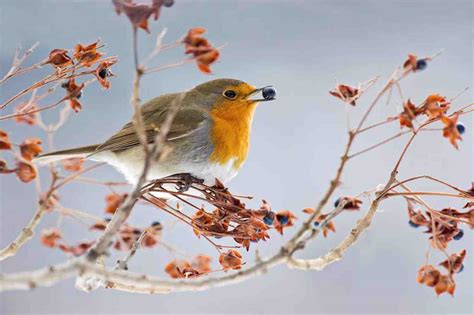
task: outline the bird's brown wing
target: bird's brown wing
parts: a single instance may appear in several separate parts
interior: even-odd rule
[[[171,94],[159,97],[152,100],[143,105],[141,109],[148,143],[152,143],[157,135],[160,131],[160,127],[164,122],[171,106],[179,94]],[[171,141],[185,137],[193,133],[206,118],[205,113],[197,107],[181,107],[174,119],[167,136],[167,141]],[[133,126],[132,122],[129,122],[119,131],[97,148],[91,155],[101,152],[106,151],[120,152],[139,145],[139,140]]]

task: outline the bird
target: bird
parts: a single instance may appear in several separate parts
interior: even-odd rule
[[[263,102],[276,100],[276,89],[272,86],[256,87],[240,80],[224,78],[202,83],[187,91],[162,95],[145,102],[140,108],[148,143],[153,143],[174,102],[180,101],[179,108],[172,122],[165,141],[170,152],[152,163],[147,174],[147,182],[176,174],[188,174],[203,181],[206,185],[213,185],[216,179],[225,184],[235,177],[245,161],[248,154],[252,121],[257,104]],[[142,172],[146,156],[131,121],[102,143],[52,152],[37,156],[33,161],[40,165],[72,158],[80,158],[109,164],[122,173],[127,181],[132,184],[137,183]]]

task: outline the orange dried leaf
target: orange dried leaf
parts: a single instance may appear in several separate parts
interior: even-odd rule
[[[429,119],[434,119],[439,118],[446,113],[450,106],[450,104],[446,99],[445,97],[440,95],[441,94],[432,94],[427,97],[420,109],[421,112],[427,115]]]
[[[173,1],[169,0],[153,0],[151,5],[143,4],[136,4],[130,0],[126,1],[118,0],[112,0],[116,11],[118,15],[125,13],[134,28],[141,28],[149,33],[148,24],[148,19],[153,15],[154,20],[157,20],[160,14],[161,8],[163,6],[169,7],[173,5]]]
[[[350,105],[354,106],[356,105],[356,101],[360,96],[360,91],[356,88],[346,85],[341,84],[337,86],[334,90],[328,92],[332,95],[336,97],[347,103],[352,104]]]
[[[443,137],[444,137],[448,138],[450,143],[457,149],[459,149],[458,145],[456,141],[460,139],[462,142],[462,138],[456,126],[459,115],[459,113],[457,113],[450,118],[441,114],[441,121],[444,125],[443,132]]]
[[[283,210],[276,213],[274,224],[275,229],[281,234],[283,234],[283,232],[284,228],[291,227],[297,218],[292,212],[287,210]]]
[[[16,174],[21,181],[25,183],[27,183],[31,181],[36,178],[37,174],[35,167],[30,163],[26,161],[18,161],[17,165]]]
[[[94,74],[98,81],[101,86],[105,89],[109,89],[111,85],[110,81],[108,81],[108,78],[115,75],[110,71],[109,67],[115,63],[116,62],[104,61],[97,67],[94,73]]]
[[[88,242],[82,242],[74,246],[70,246],[65,244],[60,244],[59,243],[58,248],[64,252],[71,254],[74,256],[80,256],[86,253],[89,248],[95,243],[94,241],[90,241]]]
[[[57,246],[57,242],[62,238],[61,232],[58,229],[54,228],[52,229],[44,229],[41,233],[41,237],[40,239],[42,244],[47,247],[53,248]]]
[[[67,93],[66,97],[69,101],[69,104],[72,109],[77,113],[78,112],[82,109],[82,105],[81,104],[78,100],[82,95],[82,90],[86,84],[82,83],[79,85],[77,85],[74,78],[73,78],[68,81],[61,86],[65,88]]]
[[[91,67],[93,63],[94,63],[100,59],[104,54],[98,51],[97,52],[97,48],[99,41],[98,39],[96,42],[84,46],[80,44],[77,44],[74,50],[74,57],[79,64],[81,64],[86,67]]]
[[[196,270],[201,274],[207,273],[211,271],[212,270],[210,265],[211,261],[211,257],[210,257],[206,255],[197,255],[192,261],[192,267]]]
[[[411,101],[409,98],[403,105],[404,111],[400,114],[399,119],[400,125],[401,127],[405,126],[409,128],[414,128],[413,121],[416,117],[418,115],[416,107]]]
[[[237,251],[233,249],[229,249],[226,253],[221,253],[219,257],[219,262],[223,268],[224,270],[235,269],[233,270],[241,269],[242,263],[242,258],[241,254]]]
[[[202,72],[207,73],[211,73],[210,65],[217,61],[220,54],[218,50],[213,47],[209,41],[201,36],[207,31],[203,28],[198,27],[190,29],[185,37],[184,36],[183,42],[185,45],[185,54],[191,54],[195,58],[197,66]]]
[[[72,172],[77,172],[81,170],[82,170],[83,162],[84,164],[85,160],[84,158],[71,158],[63,160],[62,159],[61,163],[64,170]]]
[[[43,142],[39,139],[35,138],[31,138],[24,140],[24,142],[20,144],[20,150],[22,157],[26,160],[30,161],[40,153],[43,151],[40,145]]]
[[[72,64],[72,60],[67,53],[68,53],[68,51],[64,49],[54,49],[49,53],[49,57],[47,62],[45,63],[52,64],[54,67],[59,68],[63,68]]]
[[[450,255],[449,258],[440,263],[440,265],[447,269],[450,273],[450,274],[457,273],[461,271],[463,267],[463,263],[466,256],[466,251],[464,248],[459,254],[455,254],[455,253]]]
[[[112,193],[108,195],[107,195],[105,199],[106,199],[106,205],[105,212],[107,213],[114,214],[115,212],[118,208],[123,202],[127,196],[127,194],[120,194]]]
[[[4,131],[0,129],[0,150],[10,150],[12,147],[9,138],[8,134]]]

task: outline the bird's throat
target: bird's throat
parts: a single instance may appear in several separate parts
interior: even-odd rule
[[[247,157],[252,120],[256,104],[249,104],[247,102],[236,104],[226,104],[218,106],[211,110],[212,125],[211,130],[211,139],[214,145],[214,149],[210,157],[210,161],[218,163],[222,165],[227,163],[229,160],[234,159],[233,167],[238,170]]]

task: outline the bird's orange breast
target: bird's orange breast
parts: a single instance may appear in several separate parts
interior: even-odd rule
[[[221,104],[213,108],[210,113],[212,120],[211,135],[211,139],[214,145],[214,149],[210,157],[210,161],[225,165],[229,160],[234,159],[233,168],[238,169],[246,159],[249,146],[250,132],[253,115],[256,104],[250,104],[247,102],[243,101],[241,102],[230,102],[227,104]]]

